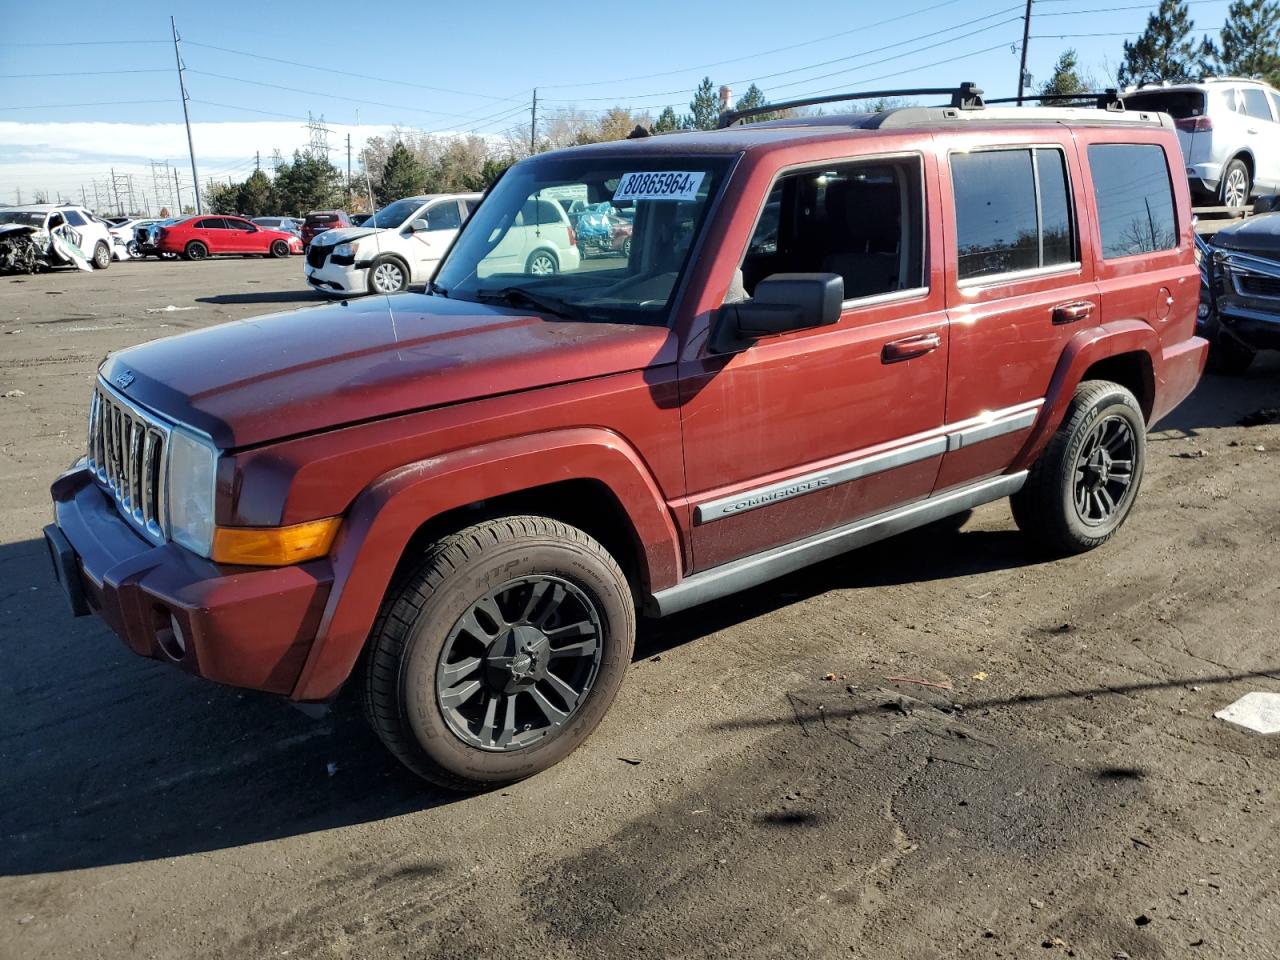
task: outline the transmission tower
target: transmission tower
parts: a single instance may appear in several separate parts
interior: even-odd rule
[[[313,157],[328,160],[329,154],[328,135],[331,131],[325,125],[323,114],[317,119],[308,111],[308,118],[307,127],[309,134],[309,144],[308,151]]]

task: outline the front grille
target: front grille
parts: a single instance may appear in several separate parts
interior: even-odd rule
[[[307,254],[307,263],[312,267],[318,269],[323,268],[328,257],[333,248],[332,246],[320,246],[313,243],[308,247]]]
[[[1248,273],[1238,273],[1237,278],[1238,291],[1243,295],[1280,299],[1280,278],[1276,278]]]
[[[99,383],[95,389],[91,404],[88,445],[88,464],[100,485],[113,496],[120,512],[137,529],[154,542],[164,542],[167,532],[166,502],[168,429]]]

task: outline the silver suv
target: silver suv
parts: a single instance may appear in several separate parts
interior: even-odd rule
[[[1211,199],[1228,206],[1245,206],[1254,193],[1280,192],[1280,93],[1264,82],[1243,78],[1207,78],[1198,83],[1171,85],[1148,85],[1122,94],[1126,109],[1164,112],[1174,117],[1191,189],[1201,199]]]

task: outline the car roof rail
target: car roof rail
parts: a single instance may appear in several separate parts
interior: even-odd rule
[[[866,91],[856,91],[771,103],[760,106],[721,112],[718,128],[727,128],[749,117],[790,109],[851,100],[881,99],[894,97],[950,95],[951,99],[950,106],[956,109],[975,110],[984,108],[983,90],[973,82],[965,82],[956,87],[907,88]]]
[[[1124,108],[1121,95],[1116,88],[1108,88],[1103,91],[1085,91],[1069,94],[1026,94],[1021,97],[1009,97],[985,100],[988,105],[998,104],[1015,103],[1020,105],[1029,101],[1052,104],[1059,103],[1070,106],[1084,106],[1090,100],[1097,109],[1108,110],[1114,112],[1123,112]]]

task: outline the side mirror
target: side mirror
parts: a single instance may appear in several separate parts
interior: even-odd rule
[[[844,281],[841,275],[830,273],[773,274],[757,283],[752,300],[722,306],[717,314],[710,347],[717,353],[734,352],[762,337],[776,335],[796,330],[835,324],[840,319],[844,297]]]
[[[415,233],[418,232],[427,232],[429,228],[428,220],[422,218],[413,220],[410,226],[410,231]]]

